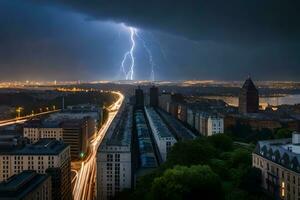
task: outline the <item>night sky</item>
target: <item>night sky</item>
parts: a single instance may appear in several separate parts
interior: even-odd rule
[[[294,0],[160,0],[32,0],[0,0],[0,81],[17,80],[114,80],[123,79],[120,67],[124,53],[131,47],[129,30],[126,26],[136,27],[139,35],[151,51],[155,65],[155,76],[157,80],[213,79],[218,80],[242,80],[250,74],[256,80],[300,80],[300,19],[299,15],[300,1]],[[148,55],[141,39],[136,38],[136,48],[134,52],[136,60],[134,79],[149,79],[151,69]]]

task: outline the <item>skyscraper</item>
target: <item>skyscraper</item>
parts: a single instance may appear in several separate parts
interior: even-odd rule
[[[239,112],[242,113],[257,113],[259,109],[259,96],[258,91],[256,87],[250,77],[245,81],[245,82],[240,92],[239,99]]]
[[[135,103],[138,108],[140,108],[144,107],[144,93],[143,91],[139,86],[138,89],[135,90],[135,101],[136,99]]]
[[[152,107],[156,107],[158,106],[158,102],[159,94],[158,87],[154,86],[153,85],[150,89],[150,106]]]

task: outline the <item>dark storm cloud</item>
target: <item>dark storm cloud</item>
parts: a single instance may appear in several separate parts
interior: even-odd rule
[[[251,74],[255,79],[268,80],[299,80],[300,66],[300,21],[297,12],[299,8],[300,1],[258,0],[200,0],[196,1],[186,0],[97,0],[0,0],[0,80],[24,80],[28,79],[43,80],[79,80],[118,79],[120,72],[120,64],[124,54],[130,47],[130,41],[128,30],[117,23],[124,23],[137,28],[151,50],[156,64],[155,71],[157,79],[179,80],[186,79],[205,79],[240,80]],[[136,62],[135,75],[137,79],[149,79],[150,71],[149,59],[141,41],[137,39],[135,54]]]
[[[125,22],[133,26],[166,31],[173,34],[177,34],[195,40],[207,40],[248,42],[259,41],[284,41],[288,40],[299,39],[300,29],[299,11],[300,7],[300,1],[294,0],[195,0],[99,0],[44,0],[44,2],[60,4],[86,14],[96,19],[105,20],[112,20],[118,22]]]

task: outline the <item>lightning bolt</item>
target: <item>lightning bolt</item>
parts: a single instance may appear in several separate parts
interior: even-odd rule
[[[153,56],[151,51],[147,45],[144,39],[138,34],[136,34],[138,38],[142,41],[144,49],[145,49],[147,53],[149,58],[149,62],[151,67],[151,71],[150,78],[151,81],[155,81],[155,73],[154,68],[155,70],[155,65],[156,65],[153,60]]]
[[[134,76],[135,62],[134,52],[136,44],[135,39],[135,38],[137,35],[137,29],[136,29],[132,27],[127,27],[130,32],[131,47],[124,55],[123,59],[121,63],[121,69],[123,73],[126,80],[133,80]],[[130,65],[128,70],[126,70],[125,64],[128,58],[129,60],[130,58]]]

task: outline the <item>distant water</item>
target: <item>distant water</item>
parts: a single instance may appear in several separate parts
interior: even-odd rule
[[[300,104],[300,94],[295,94],[297,95],[289,95],[277,97],[260,97],[260,107],[261,105],[264,109],[268,104],[271,105],[276,106],[281,105],[285,105],[283,104],[289,105]],[[234,106],[238,106],[238,97],[235,97],[231,96],[232,97],[227,96],[206,96],[203,98],[214,99],[219,99],[224,101],[228,104]]]

